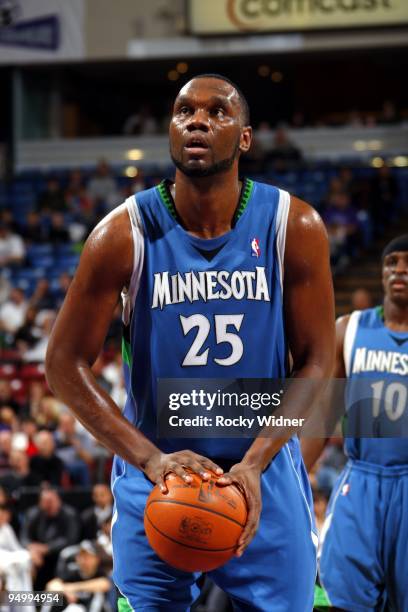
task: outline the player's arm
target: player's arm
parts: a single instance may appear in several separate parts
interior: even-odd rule
[[[81,423],[93,434],[95,438],[113,452],[145,472],[150,479],[166,491],[165,476],[169,471],[174,471],[186,480],[192,479],[182,466],[187,466],[204,477],[210,477],[206,470],[222,472],[221,468],[208,459],[200,457],[189,451],[167,455],[163,453],[126,419],[107,393],[98,385],[91,368],[102,348],[121,290],[129,285],[133,267],[133,242],[130,222],[126,208],[122,205],[105,218],[93,231],[86,243],[78,268],[51,334],[46,359],[46,377],[51,389],[73,412]]]
[[[336,347],[335,364],[333,377],[341,379],[346,377],[344,362],[343,351],[345,333],[349,319],[349,315],[339,317],[336,322]],[[307,437],[302,437],[301,442],[302,453],[305,465],[308,472],[311,470],[323,451],[330,437],[313,438]],[[334,419],[332,422],[330,413],[332,409],[332,403],[337,400],[333,398],[334,392],[334,388],[332,393],[327,396],[328,403],[325,402],[326,396],[321,405],[322,414],[318,415],[328,424],[331,422],[333,430],[337,423]]]
[[[305,417],[322,386],[321,381],[330,377],[333,370],[335,346],[334,301],[327,234],[323,223],[316,211],[307,204],[292,196],[287,226],[284,271],[284,312],[286,329],[296,378],[309,380],[309,384],[299,385],[289,389],[282,404],[285,415],[292,415],[297,418]],[[260,476],[262,472],[297,429],[283,428],[276,433],[276,429],[268,436],[265,432],[255,440],[240,463],[236,465],[219,482],[223,484],[237,482],[245,491],[249,509],[247,524],[238,544],[237,554],[240,555],[252,539],[257,529],[261,509]]]

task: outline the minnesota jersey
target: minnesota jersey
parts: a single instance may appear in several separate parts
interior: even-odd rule
[[[125,298],[125,332],[123,351],[128,397],[123,414],[165,453],[188,447],[195,452],[218,458],[240,459],[251,443],[252,439],[207,439],[175,440],[156,439],[156,408],[157,380],[161,378],[276,378],[284,376],[287,360],[282,301],[284,248],[290,199],[290,194],[275,187],[246,179],[243,183],[241,195],[231,231],[213,239],[201,239],[186,232],[180,224],[167,181],[131,197],[126,202],[132,226],[134,246],[134,267],[131,282]]]
[[[353,312],[349,319],[344,342],[344,359],[347,377],[346,406],[345,449],[350,458],[384,466],[403,465],[408,464],[408,420],[407,407],[408,385],[408,332],[396,332],[385,326],[381,307]]]

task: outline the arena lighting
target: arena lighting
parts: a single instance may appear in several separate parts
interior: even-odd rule
[[[276,83],[281,82],[283,78],[283,77],[282,73],[278,71],[274,71],[271,76],[271,80]]]
[[[132,178],[136,177],[138,174],[138,170],[136,167],[132,166],[128,166],[124,171],[125,176]]]
[[[353,143],[353,148],[357,151],[364,151],[367,149],[367,145],[365,141],[359,140],[358,140]]]
[[[382,142],[379,140],[371,140],[367,142],[367,149],[375,151],[376,150],[381,150],[382,146]]]
[[[393,158],[392,162],[394,166],[399,167],[407,167],[408,165],[408,157],[406,156],[397,156]]]
[[[263,77],[267,77],[270,73],[270,68],[266,65],[260,65],[257,71],[259,76]]]
[[[188,70],[188,63],[184,62],[179,62],[176,67],[177,72],[181,74],[185,74]]]
[[[178,80],[178,79],[180,75],[178,71],[173,69],[174,70],[170,70],[167,74],[167,76],[169,80],[174,81]]]
[[[374,157],[373,159],[372,157],[371,163],[372,167],[377,168],[384,166],[384,162],[383,158],[379,157]]]
[[[127,159],[131,160],[133,161],[142,159],[144,156],[143,151],[139,149],[131,149],[130,151],[129,149],[126,155]]]

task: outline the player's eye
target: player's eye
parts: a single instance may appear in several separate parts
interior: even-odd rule
[[[178,113],[182,115],[186,115],[189,114],[190,110],[191,109],[187,106],[182,106],[178,111]]]
[[[225,116],[225,109],[219,106],[217,107],[216,107],[212,110],[212,114],[218,117],[222,117]]]

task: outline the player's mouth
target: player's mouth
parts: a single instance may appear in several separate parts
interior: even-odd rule
[[[200,155],[205,154],[209,147],[205,139],[200,136],[191,136],[187,141],[184,147],[188,152],[194,155]]]
[[[404,278],[395,278],[390,281],[390,285],[395,289],[403,289],[407,288],[408,284],[408,279]]]

